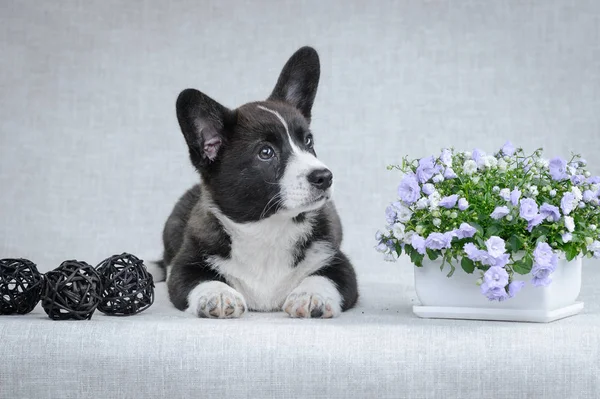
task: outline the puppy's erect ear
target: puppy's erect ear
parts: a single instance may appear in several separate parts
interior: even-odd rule
[[[228,136],[235,124],[235,113],[199,91],[194,89],[186,89],[180,93],[176,103],[177,118],[188,146],[192,162],[197,168],[208,164],[216,159],[222,146],[226,141]]]
[[[311,115],[311,111],[317,90],[320,74],[320,64],[317,52],[312,47],[302,47],[292,55],[285,65],[279,77],[275,87],[268,100],[283,101],[299,109],[304,116],[310,121]]]

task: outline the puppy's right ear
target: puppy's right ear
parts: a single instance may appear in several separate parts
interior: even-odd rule
[[[199,91],[194,89],[186,89],[179,94],[176,104],[177,118],[189,149],[191,161],[198,169],[216,160],[222,147],[225,143],[235,124],[236,117],[235,113]]]

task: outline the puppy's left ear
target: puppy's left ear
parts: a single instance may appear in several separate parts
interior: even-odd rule
[[[302,47],[292,55],[285,65],[280,75],[273,91],[268,100],[279,101],[285,102],[295,107],[310,121],[311,117],[311,111],[317,90],[320,76],[320,64],[318,55],[315,49],[311,47]]]

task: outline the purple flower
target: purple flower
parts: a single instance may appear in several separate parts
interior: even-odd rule
[[[532,220],[538,213],[538,205],[534,200],[529,198],[524,198],[526,199],[521,200],[520,209],[520,217],[528,221]]]
[[[508,279],[509,277],[507,272],[504,268],[496,266],[491,266],[484,274],[484,283],[486,283],[489,288],[504,288],[508,283]]]
[[[379,230],[375,233],[375,237],[376,241],[381,242],[381,241],[383,237],[383,233]]]
[[[381,242],[383,243],[379,243],[375,248],[378,252],[384,253],[388,250],[388,246],[385,243]]]
[[[436,250],[440,250],[445,248],[449,248],[451,245],[451,236],[450,238],[444,234],[435,232],[429,235],[425,240],[425,246],[430,249]]]
[[[469,205],[468,201],[464,198],[460,198],[458,202],[458,206],[459,210],[463,211],[467,209],[469,206]]]
[[[391,205],[385,209],[386,220],[388,224],[392,224],[395,222],[396,214],[395,208]]]
[[[569,215],[571,211],[575,208],[576,205],[575,196],[572,192],[568,192],[563,195],[563,196],[561,200],[561,208],[563,212],[565,215]]]
[[[561,158],[557,157],[552,159],[549,163],[549,168],[552,179],[558,181],[566,179],[568,177],[567,172],[567,162]]]
[[[423,185],[422,188],[423,193],[427,195],[431,195],[435,190],[435,186],[434,185],[430,183],[427,183]]]
[[[575,185],[581,185],[585,180],[585,176],[583,175],[575,175],[571,177],[571,182]]]
[[[444,172],[443,177],[446,179],[453,179],[457,177],[456,173],[454,172],[452,168],[448,167],[447,167]]]
[[[454,237],[457,237],[457,235],[455,231],[453,230],[454,231],[449,231],[445,233],[444,232],[444,237],[448,242],[448,249],[451,245],[451,243]]]
[[[521,196],[521,191],[519,190],[520,189],[514,188],[510,195],[510,199],[511,203],[513,206],[517,206],[519,202],[519,200]]]
[[[466,243],[463,248],[468,258],[474,261],[480,261],[485,251],[480,250],[472,243]]]
[[[443,149],[440,157],[440,161],[446,166],[452,166],[452,152],[448,149]]]
[[[456,236],[460,239],[469,238],[474,236],[477,230],[472,226],[470,224],[462,222],[459,228],[460,229],[455,230]]]
[[[490,288],[488,284],[484,282],[481,286],[481,293],[487,297],[490,301],[496,300],[498,301],[502,301],[508,298],[508,296],[504,287],[500,287]]]
[[[439,206],[450,209],[451,208],[453,208],[456,204],[458,199],[458,195],[454,194],[449,196],[448,196],[441,199],[439,203]]]
[[[551,220],[555,222],[559,220],[560,218],[560,213],[559,208],[553,205],[546,203],[544,203],[540,208],[540,212],[544,217],[545,218],[551,217]]]
[[[480,257],[480,261],[483,265],[503,267],[507,265],[510,260],[510,254],[503,254],[495,258],[485,251],[481,251]]]
[[[474,149],[472,153],[472,159],[476,162],[477,166],[481,168],[484,165],[486,153],[483,151],[479,149]]]
[[[406,203],[411,204],[417,201],[420,197],[420,188],[416,176],[413,174],[407,174],[403,179],[400,184],[398,188],[398,194],[401,200]]]
[[[533,286],[546,286],[550,284],[552,280],[550,276],[553,271],[554,271],[555,267],[549,266],[544,266],[537,263],[534,263],[531,273],[533,277],[532,282]]]
[[[503,200],[508,201],[510,200],[510,190],[506,188],[502,189],[501,189],[499,193],[500,196]]]
[[[506,252],[505,243],[503,239],[497,236],[491,236],[486,242],[486,247],[489,255],[495,258],[499,257]]]
[[[515,152],[515,148],[511,142],[509,141],[507,141],[501,149],[501,151],[503,155],[512,156]]]
[[[502,218],[510,213],[508,207],[504,206],[500,206],[495,208],[491,215],[492,218],[497,220]]]
[[[555,258],[552,248],[547,243],[543,242],[539,242],[536,247],[533,254],[534,256],[534,261],[538,264],[542,266],[551,266],[556,267],[557,258]]]
[[[594,201],[597,197],[597,196],[593,191],[589,190],[585,190],[583,194],[583,200],[588,203]]]
[[[544,215],[540,214],[536,214],[530,221],[529,219],[527,229],[530,233],[533,229],[533,228],[537,226],[542,223],[545,218]]]
[[[419,254],[424,255],[426,252],[425,243],[425,239],[421,236],[417,234],[414,234],[411,239],[411,245]]]
[[[508,289],[508,294],[510,298],[514,297],[523,287],[526,283],[523,281],[513,281],[509,284]]]
[[[592,184],[596,184],[600,183],[600,176],[592,176],[587,179],[587,183]]]
[[[572,234],[570,232],[566,232],[562,234],[562,239],[564,243],[567,243],[571,241],[572,239]]]
[[[430,179],[438,172],[438,168],[436,168],[434,157],[430,156],[431,157],[426,157],[419,160],[419,165],[416,172],[419,182],[424,183]]]

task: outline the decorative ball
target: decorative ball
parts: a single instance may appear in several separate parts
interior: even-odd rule
[[[59,267],[45,274],[46,283],[42,299],[42,305],[45,311],[52,320],[65,320],[69,319],[82,320],[90,320],[101,300],[102,284],[101,278],[97,271],[90,265],[83,261],[67,260],[62,263]]]
[[[126,253],[112,256],[106,259],[96,267],[101,276],[103,281],[102,301],[98,307],[100,311],[108,315],[119,316],[133,315],[141,312],[147,309],[153,304],[154,298],[154,284],[152,276],[147,270],[142,260],[133,255]]]
[[[44,281],[43,277],[38,271],[34,263],[26,259],[2,259],[0,262],[0,315],[19,314],[26,314],[32,311],[40,300]]]

